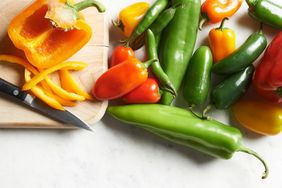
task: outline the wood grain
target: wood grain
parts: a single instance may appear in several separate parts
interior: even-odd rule
[[[73,73],[74,78],[76,79],[85,90],[89,91],[95,82],[95,81],[103,72],[107,70],[107,55],[109,43],[108,34],[108,28],[105,15],[97,12],[96,8],[90,8],[81,12],[84,14],[86,20],[93,30],[93,34],[91,40],[77,53],[69,59],[71,60],[84,61],[90,65],[85,70]],[[0,128],[63,128],[61,129],[70,128],[74,128],[71,126],[62,124],[52,120],[12,100],[8,97],[0,93]],[[1,20],[0,25],[0,53],[17,55],[18,56],[24,57],[24,54],[19,50],[15,48],[7,35],[7,27],[13,17],[17,14],[25,7],[34,2],[30,0],[19,0],[15,1],[11,0],[2,0],[0,3],[1,12],[0,13]],[[108,104],[107,101],[102,102],[100,101],[87,101],[79,103],[76,107],[66,108],[68,110],[76,115],[83,120],[92,125],[101,119],[104,114]],[[0,77],[20,86],[23,84],[23,68],[3,62],[0,62]],[[56,75],[53,75],[53,79],[56,79]]]

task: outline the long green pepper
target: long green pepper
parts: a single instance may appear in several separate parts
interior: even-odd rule
[[[185,74],[188,64],[193,52],[197,36],[198,28],[200,13],[201,0],[173,0],[173,5],[177,5],[175,15],[171,21],[162,33],[160,44],[159,53],[160,61],[165,72],[168,76],[172,82],[176,90],[178,91]],[[170,105],[172,102],[174,97],[168,92],[164,92],[162,96],[161,103],[163,104]]]
[[[132,33],[129,39],[128,38],[127,44],[128,46],[132,46],[135,42],[135,40],[143,34],[158,17],[161,13],[168,5],[170,0],[157,0],[149,9],[146,13],[142,19],[138,24]]]
[[[175,143],[190,147],[197,150],[212,156],[225,159],[230,159],[236,151],[241,151],[253,155],[262,162],[265,168],[265,171],[262,178],[266,178],[268,174],[268,167],[264,161],[257,153],[246,147],[242,143],[242,134],[238,129],[221,123],[211,119],[201,119],[195,116],[195,114],[190,111],[180,108],[157,104],[151,104],[147,105],[138,105],[112,106],[108,107],[107,112],[118,120],[143,128],[168,140]]]
[[[147,44],[148,58],[150,59],[154,59],[158,60],[156,61],[151,64],[152,70],[154,74],[160,82],[164,87],[163,89],[171,93],[175,96],[176,96],[176,91],[172,83],[169,78],[163,70],[160,64],[158,57],[156,43],[155,36],[154,38],[154,33],[149,29],[148,29],[146,34],[147,40]]]
[[[281,30],[282,28],[282,4],[278,2],[280,0],[246,0],[249,6],[249,15],[253,18],[261,22],[265,23]]]

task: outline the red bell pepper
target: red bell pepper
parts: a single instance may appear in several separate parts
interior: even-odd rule
[[[152,103],[156,103],[160,100],[160,96],[161,97],[159,88],[158,83],[154,78],[148,78],[145,82],[135,89],[133,90],[129,93],[124,96],[123,99],[126,103],[133,104],[139,104]]]
[[[255,72],[253,79],[253,84],[256,91],[262,96],[270,100],[275,102],[280,103],[282,102],[282,32],[280,32],[273,40],[267,49],[261,61],[258,65]]]
[[[118,64],[131,58],[134,58],[135,57],[134,52],[130,47],[122,46],[117,46],[114,50],[112,54],[110,65],[110,67],[112,67]]]

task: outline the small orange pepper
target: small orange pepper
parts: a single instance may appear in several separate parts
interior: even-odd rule
[[[139,2],[135,3],[126,7],[120,11],[118,21],[114,22],[114,25],[120,28],[123,32],[126,37],[129,37],[137,25],[141,20],[149,8],[149,4],[146,2]]]
[[[223,59],[235,51],[236,47],[236,37],[235,33],[232,29],[226,28],[224,28],[224,22],[229,18],[224,18],[222,22],[221,23],[220,27],[212,29],[209,33],[209,42],[211,50],[213,55],[213,59],[215,63]]]
[[[262,100],[247,99],[243,99],[234,104],[232,108],[232,113],[233,111],[234,116],[239,123],[246,128],[254,132],[264,135],[275,135],[281,132],[282,128],[282,110],[281,106],[277,105],[277,104]]]
[[[207,0],[202,4],[201,8],[201,12],[202,20],[201,18],[200,29],[202,25],[207,22],[210,23],[216,23],[220,22],[226,17],[230,17],[235,14],[240,7],[243,1],[244,0]]]

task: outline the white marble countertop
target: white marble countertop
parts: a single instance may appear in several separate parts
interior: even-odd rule
[[[254,149],[263,156],[268,163],[270,170],[269,178],[265,180],[260,179],[264,167],[254,157],[241,153],[236,153],[230,161],[212,158],[190,149],[175,145],[160,139],[151,134],[139,129],[118,122],[106,115],[99,123],[95,125],[93,133],[81,130],[66,131],[62,130],[14,130],[4,129],[0,130],[0,188],[75,188],[79,187],[88,188],[137,188],[141,187],[168,188],[203,188],[207,187],[216,188],[220,187],[231,188],[245,187],[252,188],[282,188],[281,178],[282,160],[282,135],[270,137],[260,137],[247,131],[243,130],[245,144]],[[246,14],[247,7],[245,3],[236,15],[226,25],[233,28],[237,34],[237,47],[254,31],[257,26]],[[118,1],[106,0],[107,11],[109,26],[112,19],[115,19],[121,8],[138,0],[122,0]],[[206,41],[207,32],[211,29],[211,25],[199,33],[198,46]],[[111,45],[121,36],[112,27],[110,33]],[[212,114],[222,121],[228,123],[228,116],[222,112]],[[266,27],[265,29],[270,41],[276,31]],[[154,0],[146,0],[150,3]]]

